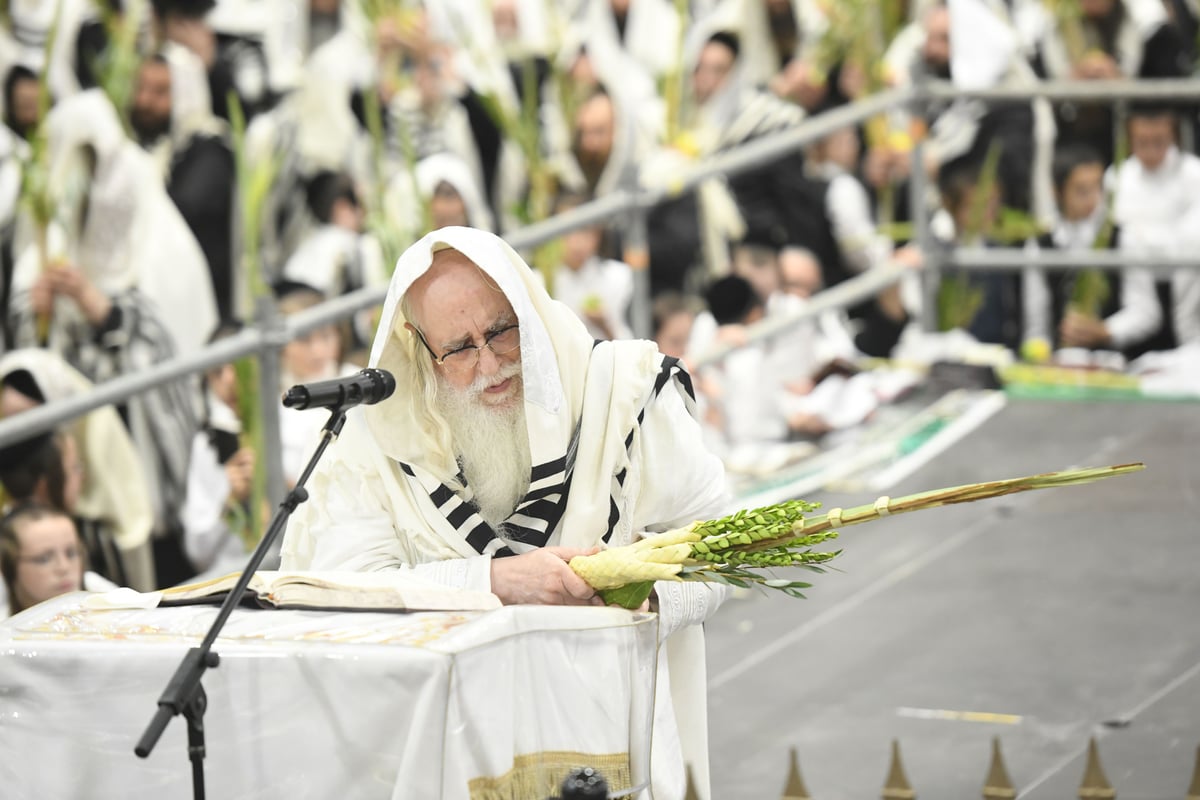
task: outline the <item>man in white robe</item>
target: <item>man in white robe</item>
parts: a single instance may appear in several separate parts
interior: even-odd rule
[[[726,490],[720,460],[703,449],[686,374],[648,341],[595,342],[571,310],[549,298],[532,271],[506,243],[491,234],[468,228],[444,228],[427,235],[407,250],[397,263],[369,364],[394,373],[399,389],[381,404],[351,410],[342,437],[331,447],[308,487],[313,498],[296,512],[283,543],[284,569],[407,570],[448,585],[496,593],[505,603],[599,604],[594,592],[567,565],[569,558],[598,546],[627,544],[647,532],[710,517],[725,508]],[[699,626],[726,596],[720,588],[698,583],[660,582],[655,589],[661,640],[651,766],[654,800],[683,797],[685,760],[704,798],[708,784],[703,633]]]

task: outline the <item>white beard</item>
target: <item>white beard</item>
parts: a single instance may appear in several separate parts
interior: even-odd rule
[[[455,389],[439,376],[438,406],[450,429],[453,444],[467,484],[473,491],[475,503],[483,519],[503,536],[501,527],[529,488],[531,457],[526,424],[519,361],[503,366],[498,375],[487,378],[481,376],[467,389]],[[490,384],[498,383],[507,378],[514,379],[507,400],[502,405],[493,405],[483,401],[482,392]]]

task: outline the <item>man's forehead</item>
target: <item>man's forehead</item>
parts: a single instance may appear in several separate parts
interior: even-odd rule
[[[495,280],[467,256],[456,250],[446,248],[435,252],[430,268],[413,282],[405,294],[404,301],[415,317],[413,323],[422,323],[426,328],[444,331],[447,317],[465,307],[470,309],[472,318],[490,323],[496,321],[511,321],[514,313],[510,301]]]
[[[496,291],[500,291],[498,284],[484,269],[462,252],[445,245],[435,246],[430,267],[412,283],[407,293],[415,299],[427,293],[432,286],[445,286],[452,290],[456,285],[466,289],[482,284]]]

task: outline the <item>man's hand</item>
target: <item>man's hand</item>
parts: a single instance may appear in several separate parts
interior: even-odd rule
[[[48,272],[44,272],[36,278],[30,289],[30,301],[33,311],[41,317],[52,313],[55,295],[53,278]]]
[[[492,591],[505,604],[582,605],[604,605],[603,601],[591,586],[574,572],[567,563],[572,557],[595,554],[600,548],[587,549],[560,547],[545,547],[517,556],[493,559],[491,563],[491,577]]]
[[[54,293],[70,297],[92,326],[101,325],[113,308],[113,301],[78,270],[71,266],[55,266],[46,271],[46,275],[50,276],[50,284],[54,289]]]
[[[165,38],[181,45],[195,54],[202,62],[206,70],[210,70],[215,62],[217,53],[217,43],[215,31],[202,19],[192,19],[183,17],[177,14],[168,14],[164,26]]]
[[[48,278],[54,293],[68,297],[77,305],[89,323],[95,327],[100,326],[107,318],[112,308],[112,300],[98,288],[77,268],[70,266],[56,266],[45,271],[44,276]]]
[[[1097,348],[1111,345],[1111,338],[1108,330],[1103,321],[1076,311],[1068,310],[1060,326],[1060,334],[1063,345],[1069,347]]]
[[[1108,54],[1098,50],[1092,50],[1083,56],[1072,68],[1074,78],[1099,80],[1104,79],[1117,79],[1123,77],[1119,66],[1115,60]]]

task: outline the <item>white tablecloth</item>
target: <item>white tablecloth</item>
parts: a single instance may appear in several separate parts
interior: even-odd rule
[[[399,614],[237,610],[215,646],[222,662],[206,673],[207,795],[211,798],[410,798],[542,800],[573,765],[590,764],[605,772],[613,790],[638,788],[647,782],[657,636],[656,616],[608,608],[508,607],[494,611]],[[175,717],[148,760],[135,757],[133,748],[156,709],[156,701],[187,648],[198,643],[217,611],[210,607],[107,611],[85,609],[80,594],[60,597],[0,624],[0,793],[5,799],[72,800],[192,797],[184,718]]]

